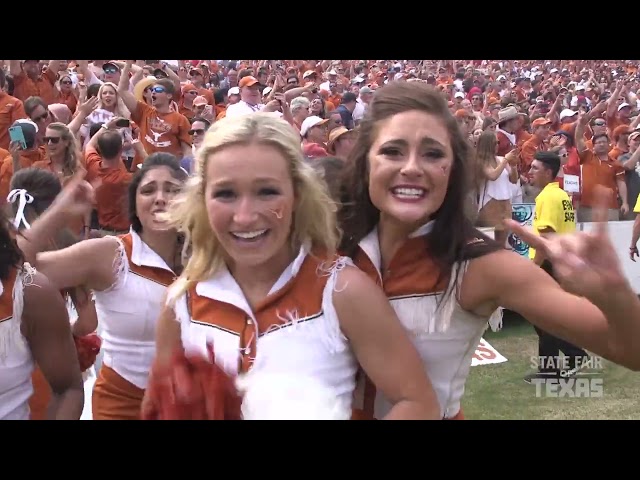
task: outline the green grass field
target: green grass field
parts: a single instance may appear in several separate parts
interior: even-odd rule
[[[640,374],[603,360],[603,396],[599,398],[537,398],[535,385],[526,384],[523,379],[528,374],[533,372],[531,365],[531,357],[537,354],[537,336],[531,325],[525,321],[505,319],[505,325],[500,332],[487,331],[484,338],[509,360],[500,364],[472,367],[462,404],[466,419],[525,419],[529,420],[544,419],[556,420],[581,419],[640,419],[640,403],[637,398],[640,391]]]

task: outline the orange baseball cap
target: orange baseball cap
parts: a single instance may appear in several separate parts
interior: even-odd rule
[[[552,123],[549,119],[545,118],[538,118],[532,122],[531,125],[532,127],[536,128],[536,127],[549,125]]]
[[[246,76],[248,77],[243,77],[239,82],[238,86],[241,88],[249,86],[249,87],[259,83],[257,79],[255,77],[251,76]]]

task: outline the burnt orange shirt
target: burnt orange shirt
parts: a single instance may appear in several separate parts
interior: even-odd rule
[[[187,107],[182,103],[184,101],[181,101],[179,105],[178,112],[183,115],[189,120],[190,120],[195,117],[195,112],[191,109]]]
[[[532,134],[527,131],[523,129],[520,129],[515,133],[516,137],[516,143],[517,147],[522,148],[525,142],[532,138]]]
[[[543,151],[547,150],[545,143],[538,137],[534,135],[528,140],[523,144],[521,152],[522,173],[527,173],[529,170],[534,159],[535,154],[539,151]]]
[[[191,127],[187,118],[178,112],[172,111],[165,113],[160,113],[153,107],[144,102],[138,101],[136,111],[131,114],[132,120],[138,124],[140,132],[139,139],[142,143],[147,154],[151,154],[157,152],[163,152],[170,153],[179,158],[183,158],[181,142],[191,145],[192,139],[188,132],[190,131]]]
[[[4,205],[6,202],[6,198],[10,191],[10,186],[13,173],[13,160],[10,154],[4,158],[0,167],[0,205]],[[46,155],[44,147],[39,147],[39,148],[27,151],[20,151],[19,163],[21,168],[28,168],[34,166],[35,163],[44,159]]]
[[[27,118],[24,108],[23,102],[17,98],[0,91],[0,148],[7,150],[9,148],[10,140],[8,129],[16,120]]]
[[[606,119],[607,123],[607,128],[610,135],[618,126],[625,125],[630,125],[631,121],[629,118],[622,120],[616,115],[609,117]]]
[[[114,231],[124,231],[129,229],[130,225],[128,214],[128,187],[133,174],[127,170],[123,162],[118,163],[118,167],[105,167],[99,154],[93,147],[87,147],[85,154],[85,161],[87,168],[86,180],[90,183],[99,180],[95,193],[98,222],[101,228]]]
[[[58,103],[65,104],[70,110],[73,115],[76,110],[77,104],[78,102],[76,96],[72,92],[66,93],[58,92],[57,97],[57,102],[53,103]]]
[[[14,96],[20,100],[24,101],[31,96],[39,96],[47,105],[56,103],[57,95],[57,91],[54,86],[57,79],[57,74],[49,69],[47,69],[34,80],[30,78],[23,72],[14,77]]]
[[[334,94],[336,95],[330,95],[327,100],[337,107],[338,106],[341,104],[342,95],[338,94]]]
[[[624,151],[619,148],[618,146],[614,146],[609,152],[609,157],[614,160],[618,160],[618,158],[622,155],[626,153],[628,153],[628,151]]]
[[[604,161],[600,160],[591,150],[587,150],[579,154],[580,160],[582,167],[581,206],[594,207],[594,189],[596,185],[601,185],[613,191],[609,204],[609,209],[618,209],[618,194],[617,179],[624,179],[624,169],[618,161],[609,157]]]
[[[209,105],[215,105],[214,96],[213,92],[210,90],[206,88],[198,88],[198,95],[206,98]]]

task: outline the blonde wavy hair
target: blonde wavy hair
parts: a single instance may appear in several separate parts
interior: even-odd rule
[[[183,256],[189,251],[189,258],[181,275],[172,286],[169,295],[169,303],[173,302],[196,283],[211,278],[224,264],[222,248],[211,227],[205,204],[205,194],[207,163],[211,155],[231,146],[259,144],[275,147],[287,160],[295,194],[292,228],[290,239],[293,248],[297,249],[304,244],[309,244],[312,250],[319,249],[332,255],[336,250],[340,234],[335,217],[336,207],[330,196],[324,183],[315,170],[304,162],[299,135],[287,122],[270,114],[256,113],[237,117],[226,118],[214,123],[208,131],[197,154],[194,174],[180,195],[172,202],[168,217],[169,221],[185,238]]]
[[[50,129],[60,133],[62,141],[67,143],[64,154],[64,159],[62,167],[62,172],[65,178],[72,176],[83,167],[82,166],[80,161],[81,155],[75,136],[68,127],[68,126],[60,122],[53,122],[46,127],[46,129]]]
[[[105,109],[105,107],[102,102],[102,93],[107,86],[113,89],[115,93],[116,101],[114,112],[113,111],[114,115],[123,118],[130,118],[130,113],[121,97],[118,92],[118,86],[111,82],[104,82],[100,87],[97,94],[98,102],[99,100],[98,108]]]

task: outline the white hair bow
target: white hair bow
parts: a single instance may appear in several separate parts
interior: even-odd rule
[[[19,201],[18,209],[15,216],[13,223],[16,228],[19,229],[21,222],[28,230],[30,226],[25,216],[24,212],[26,205],[32,203],[35,199],[24,189],[13,189],[7,197],[7,202],[12,203]]]

